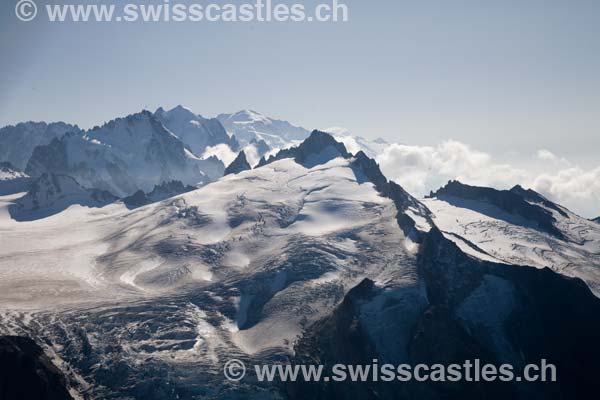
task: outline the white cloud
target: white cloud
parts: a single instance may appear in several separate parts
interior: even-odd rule
[[[537,153],[537,157],[541,160],[553,161],[558,159],[558,158],[555,154],[550,151],[546,149],[539,149]]]
[[[544,173],[537,176],[533,181],[532,188],[559,203],[563,204],[572,209],[577,210],[590,217],[594,217],[600,215],[600,167],[590,170],[585,170],[579,167],[573,167],[560,170],[554,173]]]
[[[465,183],[479,185],[488,185],[500,187],[511,186],[521,182],[526,172],[508,165],[495,163],[490,155],[484,152],[473,149],[458,141],[451,140],[434,147],[430,146],[415,146],[396,144],[391,144],[378,156],[377,160],[385,174],[391,179],[402,185],[410,192],[421,195],[442,185],[450,179],[457,179]]]
[[[201,157],[203,160],[212,156],[215,156],[223,162],[227,167],[237,157],[237,153],[231,150],[231,148],[226,144],[217,144],[219,145],[207,147]]]
[[[444,185],[449,179],[457,179],[464,183],[506,189],[518,184],[531,188],[582,215],[590,217],[600,215],[600,167],[590,170],[574,167],[566,160],[547,150],[538,150],[537,157],[542,166],[532,164],[525,169],[498,162],[489,154],[472,148],[461,142],[450,140],[435,146],[415,146],[396,144],[389,145],[376,159],[385,175],[398,183],[411,193],[421,196]]]

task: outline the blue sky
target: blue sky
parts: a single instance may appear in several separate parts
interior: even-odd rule
[[[304,126],[309,129],[340,125],[367,137],[381,136],[393,142],[433,146],[447,139],[455,139],[498,157],[522,163],[539,149],[547,149],[584,167],[597,166],[597,150],[600,146],[600,2],[594,0],[464,1],[347,0],[351,21],[344,23],[48,23],[37,19],[29,24],[16,20],[13,0],[0,4],[0,125],[27,120],[63,120],[89,127],[109,119],[145,108],[183,104],[206,116],[248,108]],[[50,0],[38,0],[40,6]]]

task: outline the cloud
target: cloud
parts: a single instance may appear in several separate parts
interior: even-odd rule
[[[384,173],[391,179],[402,185],[410,192],[421,195],[442,185],[450,179],[457,179],[465,183],[477,185],[487,185],[501,187],[511,186],[521,182],[526,172],[506,164],[495,163],[490,155],[484,152],[476,150],[458,141],[448,140],[437,146],[416,146],[397,144],[391,144],[376,158]]]
[[[223,162],[227,167],[237,157],[237,153],[231,150],[231,148],[226,144],[217,144],[219,145],[207,147],[201,157],[203,160],[212,156],[215,156]]]
[[[562,164],[565,166],[569,166],[571,165],[569,161],[564,158],[560,157],[559,157],[550,151],[546,149],[541,149],[537,151],[537,158],[540,160],[547,162],[552,162],[558,164]]]
[[[553,161],[558,159],[558,157],[550,151],[545,149],[541,149],[537,151],[537,156],[540,160]]]
[[[600,167],[590,170],[573,166],[566,160],[544,149],[537,152],[538,163],[533,162],[525,168],[521,168],[496,161],[490,154],[474,149],[463,143],[451,139],[436,146],[416,146],[397,144],[391,144],[375,158],[388,178],[397,182],[414,195],[421,196],[444,185],[448,180],[455,179],[467,184],[506,189],[518,184],[534,189],[543,195],[583,215],[590,217],[600,215]]]
[[[579,210],[591,218],[600,215],[600,167],[590,170],[585,170],[579,167],[573,167],[557,171],[554,173],[544,173],[537,176],[533,181],[532,188],[553,200],[575,210]]]

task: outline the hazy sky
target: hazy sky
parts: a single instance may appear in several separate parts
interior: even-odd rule
[[[309,129],[343,126],[358,134],[407,144],[434,145],[451,138],[497,157],[523,164],[540,149],[546,149],[586,168],[597,167],[600,144],[600,0],[409,1],[399,0],[346,0],[350,10],[349,23],[47,23],[39,18],[29,24],[16,20],[13,0],[0,4],[0,125],[27,120],[63,120],[87,127],[142,109],[183,104],[205,116],[248,108],[301,125]],[[37,0],[40,8],[51,0]]]
[[[0,125],[26,120],[65,120],[87,126],[146,107],[169,106],[182,103],[204,115],[250,108],[312,128],[341,125],[367,136],[381,136],[400,142],[432,144],[451,137],[491,152],[527,146],[571,154],[596,150],[600,144],[600,2],[595,0],[561,1],[459,1],[347,0],[350,10],[349,23],[76,23],[20,22],[14,17],[14,0],[1,2]],[[38,0],[40,6],[50,0]]]

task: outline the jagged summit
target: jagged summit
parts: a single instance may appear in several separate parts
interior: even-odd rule
[[[0,129],[0,160],[9,162],[19,169],[24,170],[33,151],[36,146],[45,145],[49,143],[55,138],[59,138],[70,132],[79,132],[81,131],[77,125],[73,125],[62,122],[51,123],[41,122],[24,122],[14,125],[6,126]]]
[[[475,209],[485,214],[499,219],[508,220],[512,223],[523,224],[528,222],[537,228],[565,240],[563,233],[555,227],[556,220],[551,211],[537,204],[530,203],[527,199],[537,199],[542,202],[547,201],[534,191],[526,191],[520,187],[515,187],[510,190],[499,190],[491,188],[466,185],[456,180],[451,180],[445,186],[430,194],[429,198],[438,198],[460,207]],[[480,203],[494,205],[496,209],[481,207]]]
[[[308,167],[312,167],[316,165],[321,164],[338,157],[349,158],[352,156],[346,149],[343,143],[338,142],[329,134],[325,132],[314,130],[308,138],[302,142],[299,146],[279,151],[276,155],[272,156],[267,159],[263,158],[259,163],[259,167],[265,165],[274,161],[286,158],[292,158],[297,162]]]
[[[219,160],[213,159],[202,160],[195,156],[178,136],[164,126],[162,122],[149,111],[144,111],[113,120],[84,132],[65,135],[59,139],[55,139],[47,145],[36,147],[28,163],[26,171],[30,176],[39,176],[44,173],[52,173],[71,176],[84,186],[107,190],[122,197],[130,195],[138,190],[149,191],[162,182],[176,179],[191,185],[205,184],[222,176],[224,165]]]
[[[239,173],[243,171],[251,169],[251,167],[247,160],[246,156],[244,151],[240,151],[238,155],[234,161],[225,169],[224,175],[235,174]]]

